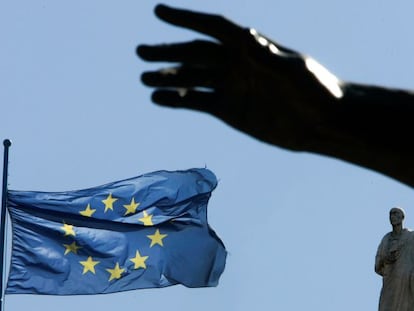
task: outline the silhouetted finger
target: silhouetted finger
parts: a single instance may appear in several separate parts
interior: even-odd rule
[[[208,14],[179,9],[172,8],[165,5],[157,5],[155,9],[155,14],[161,19],[174,25],[187,28],[209,35],[223,42],[238,42],[238,40],[243,33],[243,29],[239,26],[219,15]]]
[[[183,43],[165,44],[149,46],[150,45],[140,45],[137,49],[137,54],[143,59],[147,61],[160,61],[173,62],[196,63],[224,63],[226,60],[226,55],[225,50],[222,46],[212,42],[201,40],[195,40],[195,41]]]
[[[219,106],[220,98],[216,93],[212,92],[206,92],[193,90],[179,89],[175,91],[173,90],[157,90],[153,92],[152,97],[152,101],[160,105],[175,108],[186,108],[200,111],[209,113],[213,115],[219,116],[220,110],[220,104]]]
[[[155,87],[205,87],[212,88],[218,85],[220,76],[222,76],[210,68],[201,68],[189,66],[181,66],[183,67],[169,68],[154,72],[144,72],[141,77],[142,82],[148,86]]]

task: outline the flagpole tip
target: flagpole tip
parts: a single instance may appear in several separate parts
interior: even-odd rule
[[[7,139],[6,138],[3,142],[3,145],[6,147],[10,147],[12,143],[11,140]]]

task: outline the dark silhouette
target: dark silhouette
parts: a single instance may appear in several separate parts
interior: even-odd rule
[[[382,240],[378,248],[375,260],[375,270],[383,279],[383,284],[379,304],[379,311],[409,311],[413,310],[414,302],[414,273],[413,269],[414,263],[414,232],[408,229],[403,227],[403,223],[405,216],[404,210],[395,206],[390,211],[390,222],[392,226],[392,231],[386,234]]]
[[[414,187],[414,151],[411,140],[414,135],[414,93],[405,91],[358,84],[341,81],[310,57],[284,47],[263,36],[253,29],[241,27],[221,16],[171,8],[159,4],[154,11],[159,18],[174,25],[191,29],[210,36],[211,40],[198,40],[182,43],[164,44],[152,46],[139,45],[136,52],[144,60],[178,63],[174,67],[142,74],[142,83],[156,88],[151,98],[154,102],[164,106],[193,109],[210,113],[237,129],[267,143],[295,151],[306,151],[335,157],[382,173]]]

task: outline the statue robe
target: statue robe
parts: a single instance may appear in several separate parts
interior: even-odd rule
[[[383,283],[379,305],[379,311],[414,311],[414,232],[404,228],[400,235],[396,236],[391,232],[385,235],[378,248],[375,265],[375,271],[383,277]]]

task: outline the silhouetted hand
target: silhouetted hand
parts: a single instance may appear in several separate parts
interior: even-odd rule
[[[211,37],[211,40],[196,40],[184,43],[164,44],[152,46],[140,45],[137,49],[138,55],[145,60],[177,63],[175,66],[157,71],[143,73],[142,80],[146,85],[156,88],[152,96],[153,101],[164,106],[193,109],[210,113],[236,128],[262,141],[285,148],[312,152],[334,157],[375,170],[414,187],[414,149],[412,145],[414,134],[414,96],[412,92],[340,81],[327,70],[311,58],[286,48],[261,35],[253,29],[243,28],[220,16],[170,8],[159,4],[154,11],[159,18],[174,25],[191,29]]]
[[[387,264],[391,264],[395,262],[400,256],[400,250],[396,250],[396,251],[389,252],[385,259],[385,261]]]
[[[183,43],[165,44],[153,46],[140,45],[137,50],[138,55],[145,60],[152,61],[175,62],[177,66],[153,72],[145,72],[142,76],[142,81],[147,85],[156,88],[151,99],[156,103],[167,106],[194,109],[210,113],[238,129],[268,143],[296,150],[305,150],[310,136],[315,136],[315,131],[334,101],[342,95],[339,82],[312,59],[272,42],[252,29],[242,28],[221,16],[198,13],[185,10],[174,9],[159,4],[155,9],[156,15],[163,20],[172,24],[192,29],[212,37],[211,41],[199,40]],[[317,71],[326,74],[323,82],[331,83],[331,91],[318,80]]]

